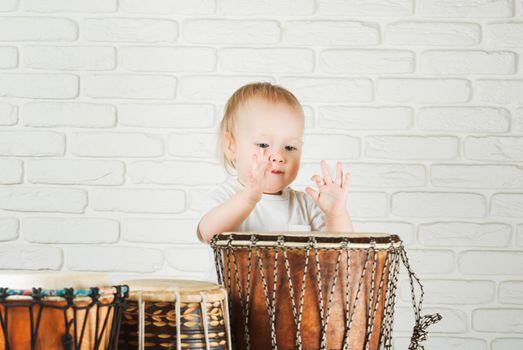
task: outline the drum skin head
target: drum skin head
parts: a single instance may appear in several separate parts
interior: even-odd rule
[[[29,289],[36,287],[47,289],[59,289],[66,288],[85,289],[93,287],[106,287],[114,285],[114,281],[107,274],[95,273],[81,273],[79,274],[65,273],[3,273],[0,276],[0,287],[6,287],[14,289]]]
[[[181,302],[202,302],[202,293],[204,293],[207,301],[211,302],[224,300],[225,296],[225,291],[218,285],[213,283],[201,281],[173,279],[136,279],[134,280],[124,280],[120,282],[129,286],[130,294],[130,300],[137,300],[140,293],[143,300],[154,301],[161,301],[172,302],[176,300],[176,293],[179,293]]]

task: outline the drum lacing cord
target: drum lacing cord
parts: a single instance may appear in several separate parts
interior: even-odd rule
[[[201,307],[202,321],[204,332],[205,342],[205,346],[206,350],[210,350],[209,329],[208,325],[207,304],[207,297],[205,292],[201,291],[200,290],[201,301],[200,303]]]
[[[386,266],[388,266],[388,281],[386,297],[386,301],[384,309],[384,315],[379,343],[384,345],[384,349],[389,350],[392,348],[392,331],[396,293],[396,287],[398,283],[398,276],[400,259],[397,253],[397,250],[394,246],[394,242],[391,237],[389,248],[387,250],[387,262]]]
[[[145,326],[144,328],[145,320],[145,303],[143,300],[143,295],[142,291],[138,291],[137,295],[138,311],[139,318],[138,323],[139,321],[138,330],[138,338],[139,350],[144,350],[144,343],[145,341],[144,336]]]
[[[176,320],[177,330],[176,329],[177,337],[177,350],[182,350],[181,337],[181,297],[178,288],[175,288],[175,292],[174,290],[176,300],[175,301]]]
[[[224,298],[225,299],[221,301],[222,310],[224,310],[224,323],[226,332],[227,340],[227,344],[228,350],[232,350],[232,341],[230,327],[229,317],[228,298],[228,293],[225,289],[221,289],[223,290]]]
[[[422,305],[424,294],[423,286],[418,278],[411,269],[405,249],[401,246],[400,251],[400,255],[404,265],[407,269],[409,275],[412,299],[415,317],[415,324],[413,328],[413,333],[411,338],[411,342],[408,349],[411,350],[424,350],[424,346],[420,342],[427,340],[428,333],[426,329],[431,325],[440,321],[443,317],[438,313],[421,316]],[[419,286],[420,292],[420,298],[418,302],[416,302],[415,287],[415,282]]]
[[[71,326],[73,329],[76,338],[76,330],[73,326],[75,317],[74,316],[71,320],[67,320],[67,313],[65,308],[64,310],[65,332],[62,338],[62,344],[65,350],[71,350],[75,344],[74,345],[75,341],[70,333]],[[67,307],[70,308],[75,306],[73,300],[74,296],[74,292],[73,288],[64,288],[65,293],[64,297],[67,302]]]

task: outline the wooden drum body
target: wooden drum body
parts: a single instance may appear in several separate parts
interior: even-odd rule
[[[64,275],[28,274],[26,275],[0,275],[0,284],[4,288],[0,288],[0,350],[103,350],[116,349],[119,325],[127,297],[127,286],[103,287],[94,287],[108,285],[106,279],[87,275],[82,276]]]
[[[212,241],[219,276],[229,293],[231,304],[231,328],[236,349],[298,349],[311,350],[326,349],[377,350],[381,343],[391,343],[394,298],[400,259],[401,240],[395,235],[375,234],[371,235],[310,233],[269,234],[232,233],[220,235]]]
[[[191,349],[230,350],[230,341],[226,291],[218,285],[205,282],[162,279],[127,280],[124,283],[129,285],[130,291],[128,306],[122,322],[119,345],[119,350],[168,349]]]

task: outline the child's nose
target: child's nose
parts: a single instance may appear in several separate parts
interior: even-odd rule
[[[280,153],[274,152],[276,153],[271,154],[270,159],[273,162],[283,162],[284,160]]]

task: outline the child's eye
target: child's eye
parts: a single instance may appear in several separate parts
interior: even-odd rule
[[[296,150],[296,147],[291,146],[287,146],[284,148],[288,151],[291,151]]]
[[[265,143],[257,143],[257,146],[262,148],[266,148],[270,146],[269,145]]]

